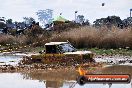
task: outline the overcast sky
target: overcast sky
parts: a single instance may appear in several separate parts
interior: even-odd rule
[[[58,16],[60,12],[61,14],[62,12],[62,16],[70,20],[74,20],[75,16],[74,15],[74,11],[76,11],[77,9],[78,13],[76,14],[84,15],[86,19],[89,19],[91,23],[92,22],[98,18],[105,17],[113,15],[120,16],[121,18],[122,19],[127,18],[129,15],[129,9],[132,8],[132,0],[0,0],[0,17],[4,16],[5,17],[8,19],[11,18],[14,20],[12,21],[23,21],[23,17],[32,17],[36,19],[37,21],[37,16],[35,12],[37,12],[39,10],[49,9],[53,9],[54,11],[54,17]],[[101,3],[105,3],[105,6],[102,7]]]

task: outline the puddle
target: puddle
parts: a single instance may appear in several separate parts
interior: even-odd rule
[[[107,66],[101,70],[96,72],[96,74],[130,74],[132,77],[132,66],[128,65],[110,65],[112,66]]]
[[[95,56],[95,61],[98,62],[106,63],[110,65],[116,65],[114,64],[118,65],[116,64],[121,65],[131,65],[132,67],[132,56],[107,56],[109,57],[103,56],[97,56],[96,58]]]
[[[17,65],[20,60],[21,60],[23,56],[19,55],[10,55],[6,56],[4,55],[0,55],[0,65],[10,65],[8,64],[13,65]]]
[[[13,65],[13,66],[17,65],[20,60],[22,60],[23,56],[30,56],[33,54],[31,53],[13,53],[7,52],[5,53],[0,53],[0,65]],[[38,53],[35,54],[35,52],[33,55],[37,55]]]
[[[107,84],[86,84],[82,86],[81,86],[78,84],[76,84],[76,80],[71,78],[72,79],[68,79],[67,81],[67,77],[65,74],[65,78],[58,78],[58,79],[51,77],[46,77],[46,75],[42,74],[40,76],[40,74],[36,76],[34,74],[34,77],[28,74],[14,73],[0,73],[0,88],[131,88],[131,83],[127,84],[111,84],[113,85]],[[43,76],[42,78],[40,77]]]
[[[43,82],[39,82],[39,80],[33,80],[27,79],[23,79],[23,76],[19,73],[0,73],[0,88],[47,88],[45,87]]]
[[[58,72],[58,71],[51,72],[45,71],[46,72],[38,71],[32,71],[28,73],[0,73],[0,88],[132,88],[132,83],[126,84],[114,84],[110,85],[106,84],[86,84],[82,86],[76,83],[76,78],[78,74],[77,72],[72,70],[68,71],[63,70],[63,71]],[[128,65],[110,65],[98,71],[95,71],[95,74],[128,74],[132,75],[132,66]],[[1,64],[12,64],[16,65],[19,60],[21,59],[22,55],[15,55],[5,56],[1,55],[0,58],[0,62],[6,62],[4,63],[0,63]],[[10,62],[13,61],[15,62]],[[99,59],[98,60],[99,62]]]

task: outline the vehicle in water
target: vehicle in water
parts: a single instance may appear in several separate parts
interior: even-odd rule
[[[95,60],[93,58],[94,54],[90,51],[77,51],[77,49],[76,49],[68,42],[48,42],[50,43],[46,43],[45,46],[45,50],[38,55],[31,55],[31,57],[30,57],[32,62],[34,63],[38,63],[41,62],[47,64],[52,63],[56,63],[61,62],[64,63],[62,62],[67,63],[71,63],[73,62],[80,63],[85,61],[86,63],[86,61],[91,62]]]

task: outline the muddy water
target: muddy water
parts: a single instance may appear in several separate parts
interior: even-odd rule
[[[61,88],[59,87],[64,88],[132,88],[132,87],[131,83],[125,84],[111,84],[113,85],[107,84],[86,84],[82,86],[81,86],[78,84],[76,84],[76,78],[78,75],[78,73],[76,71],[72,70],[67,71],[66,69],[66,71],[64,70],[60,71],[48,72],[32,72],[24,74],[20,74],[26,79],[39,80],[44,82],[45,83],[43,88]],[[99,70],[95,73],[93,74],[114,74],[112,73],[117,74],[123,74],[123,73],[132,75],[131,72],[132,74],[132,66],[120,65],[116,65],[118,66],[112,66],[106,67],[100,70]],[[125,70],[122,70],[123,69]]]
[[[68,70],[60,69],[62,70],[46,71],[35,71],[35,70],[30,72],[12,73],[0,73],[0,88],[132,88],[132,87],[131,83],[127,84],[114,84],[110,85],[106,84],[86,84],[82,86],[76,83],[76,78],[78,75],[78,73],[74,70],[72,69]],[[130,65],[111,65],[107,66],[102,69],[97,70],[94,74],[125,74],[123,73],[132,75],[132,66]],[[5,62],[4,61],[9,64],[10,60],[11,61],[19,61],[22,56],[18,56],[19,55],[15,56],[0,56],[0,58],[1,62]],[[11,65],[13,62],[10,63]]]
[[[96,71],[96,74],[130,74],[132,77],[132,66],[126,65],[112,65],[114,66],[109,66],[104,68],[100,71]]]
[[[20,59],[21,60],[23,56],[24,55],[0,55],[0,65],[10,65],[8,64],[13,65],[17,65]]]
[[[86,84],[82,86],[80,86],[80,85],[76,83],[76,78],[78,74],[74,71],[70,70],[71,71],[53,71],[55,72],[49,71],[33,71],[29,73],[0,73],[0,88],[131,88],[131,83],[127,84],[114,84],[110,85],[106,84]],[[104,73],[107,73],[107,70],[109,70],[113,68],[113,67],[109,67],[104,69],[103,70],[99,72],[102,73],[100,72]],[[131,69],[131,67],[127,67],[127,68],[129,68],[124,71],[129,72],[131,71],[127,71]],[[114,72],[118,71],[117,72],[119,71],[114,66],[114,68],[115,71],[112,72]],[[119,70],[121,73],[122,71]],[[126,68],[126,67],[122,66],[125,68]],[[120,69],[120,66],[119,67]]]

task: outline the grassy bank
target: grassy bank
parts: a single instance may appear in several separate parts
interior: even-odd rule
[[[118,48],[120,49],[106,49],[92,48],[87,49],[89,48],[82,48],[77,50],[87,50],[91,51],[97,55],[114,55],[112,56],[117,55],[121,55],[128,56],[132,56],[132,50],[128,49]],[[40,51],[44,50],[44,47],[37,47],[33,48],[35,47],[32,47],[28,48],[22,51],[30,52],[34,52],[38,53]]]
[[[86,48],[82,48],[77,50],[87,50],[91,51],[97,55],[118,55],[116,54],[121,55],[128,56],[132,56],[132,50],[128,49],[118,48],[120,49],[106,49],[92,48],[88,49]],[[30,52],[38,52],[45,49],[43,48],[45,47],[37,47],[35,48],[31,48],[27,50]]]
[[[128,56],[132,56],[132,50],[124,49],[118,48],[120,49],[100,49],[96,48],[93,48],[89,49],[89,50],[97,54],[98,55],[118,55],[116,54],[121,55]]]

